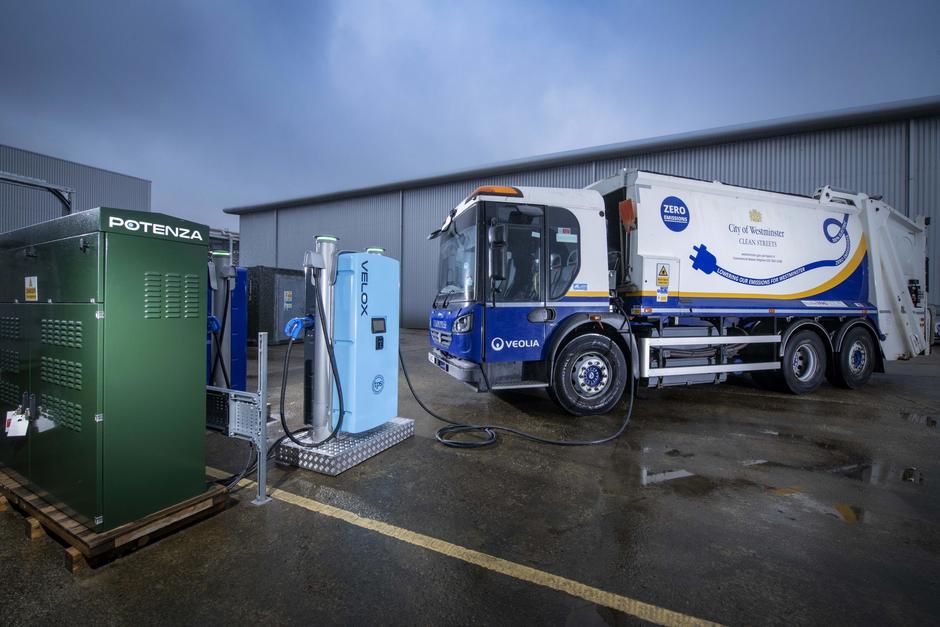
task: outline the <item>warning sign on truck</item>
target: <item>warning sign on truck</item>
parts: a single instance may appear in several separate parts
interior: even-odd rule
[[[25,277],[25,302],[38,302],[38,279],[35,275],[30,277]]]
[[[662,263],[658,263],[656,273],[656,284],[658,287],[665,286],[669,286],[669,273],[670,269],[669,264]]]

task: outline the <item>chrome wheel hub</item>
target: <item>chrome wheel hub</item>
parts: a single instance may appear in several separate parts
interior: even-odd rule
[[[807,343],[801,345],[794,351],[791,366],[794,375],[800,382],[805,382],[813,378],[817,370],[818,356],[814,347],[811,344]]]
[[[865,371],[869,359],[867,347],[860,341],[855,341],[849,349],[849,358],[848,363],[850,371],[854,375],[858,375]]]
[[[609,386],[610,374],[610,366],[607,358],[597,353],[588,353],[581,356],[574,362],[571,373],[571,380],[577,392],[583,397],[591,397],[602,393]]]

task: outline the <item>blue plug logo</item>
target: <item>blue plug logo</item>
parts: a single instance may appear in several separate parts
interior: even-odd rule
[[[693,246],[693,249],[697,254],[693,256],[691,254],[689,258],[693,263],[693,270],[700,270],[707,274],[711,274],[716,270],[718,266],[716,257],[708,250],[705,244],[701,244],[698,246]]]

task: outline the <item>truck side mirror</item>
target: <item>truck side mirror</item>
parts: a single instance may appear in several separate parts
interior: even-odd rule
[[[507,254],[507,227],[504,223],[489,226],[487,233],[489,248],[489,278],[495,280],[503,280],[506,278]]]

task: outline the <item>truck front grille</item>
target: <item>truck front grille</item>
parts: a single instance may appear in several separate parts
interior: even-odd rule
[[[452,340],[452,334],[448,332],[445,332],[431,329],[431,334],[433,341],[437,344],[447,349],[450,345]]]

